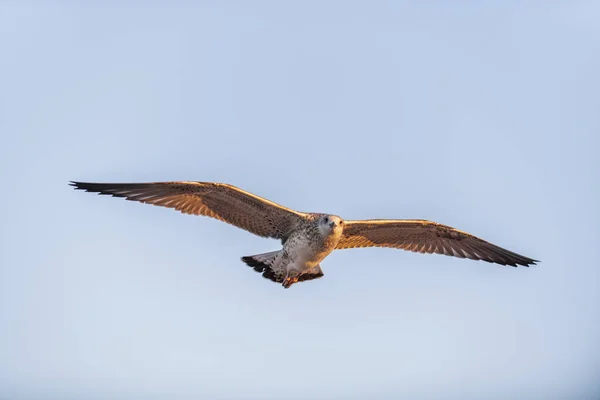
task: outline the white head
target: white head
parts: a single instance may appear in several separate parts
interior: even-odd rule
[[[331,235],[340,236],[343,230],[343,225],[344,221],[340,217],[333,215],[321,215],[318,221],[318,226],[321,233],[324,238]]]

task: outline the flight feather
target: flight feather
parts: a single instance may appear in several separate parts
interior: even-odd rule
[[[287,208],[228,184],[205,182],[179,182],[128,183],[102,183],[70,182],[77,189],[126,199],[175,209],[183,213],[211,217],[241,228],[259,236],[285,240],[304,218],[304,214]]]
[[[385,247],[401,249],[422,253],[434,253],[513,266],[533,264],[537,261],[502,248],[470,234],[445,225],[425,220],[346,220],[343,233],[335,249],[343,249],[363,247]]]

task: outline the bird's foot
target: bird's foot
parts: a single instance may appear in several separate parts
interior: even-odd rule
[[[290,274],[288,273],[283,281],[282,286],[287,289],[293,285],[293,284],[298,282],[299,280],[299,275],[294,276],[290,276]]]

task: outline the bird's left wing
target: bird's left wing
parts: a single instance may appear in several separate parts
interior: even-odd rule
[[[535,264],[537,260],[522,256],[467,233],[448,226],[425,220],[367,220],[353,221],[345,221],[342,236],[336,248],[341,249],[364,247],[386,247],[402,249],[422,253],[434,253],[495,263],[514,266]]]
[[[268,200],[245,191],[232,185],[208,182],[165,182],[143,183],[98,183],[72,182],[71,185],[78,189],[105,195],[110,195],[144,203],[173,208],[184,213],[211,217],[233,225],[260,236],[286,240],[289,235],[302,220],[305,214],[284,207]]]

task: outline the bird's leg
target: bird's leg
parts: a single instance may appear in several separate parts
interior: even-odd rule
[[[282,284],[283,287],[287,289],[293,285],[293,284],[298,282],[300,273],[294,269],[289,268],[287,272]]]

